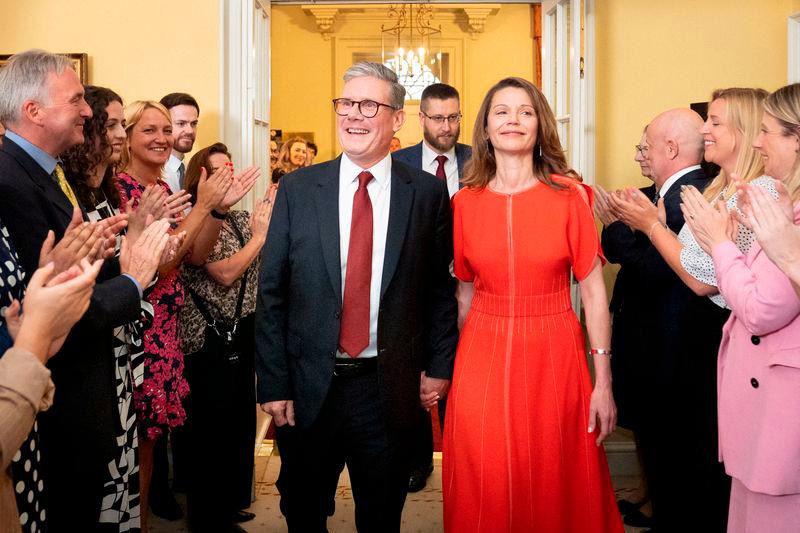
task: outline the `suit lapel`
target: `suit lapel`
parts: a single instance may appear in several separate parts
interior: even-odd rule
[[[341,160],[341,156],[325,165],[319,172],[316,194],[316,204],[323,257],[332,286],[340,302],[342,302],[340,245],[339,220],[339,171]]]
[[[422,156],[423,152],[422,147],[422,142],[415,146],[414,155],[414,161],[411,166],[415,168],[423,169],[423,163]]]
[[[67,216],[65,227],[71,219],[73,211],[73,207],[66,196],[53,179],[30,155],[10,139],[5,138],[3,145],[2,150],[13,157],[27,173],[33,183],[40,188],[51,203],[59,210]]]
[[[405,241],[409,217],[414,197],[414,189],[411,178],[400,165],[392,165],[390,205],[381,287],[381,299],[385,293],[395,272],[402,250]]]

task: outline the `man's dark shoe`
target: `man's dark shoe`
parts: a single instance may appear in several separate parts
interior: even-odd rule
[[[175,521],[181,519],[183,516],[183,511],[171,492],[172,491],[166,491],[163,493],[158,495],[158,498],[153,498],[151,493],[151,498],[149,504],[151,511],[158,517],[171,521]]]
[[[417,492],[425,488],[427,480],[433,470],[433,464],[431,463],[426,469],[413,469],[409,480],[408,492],[412,493]]]
[[[254,519],[256,515],[254,513],[242,510],[239,510],[232,515],[231,521],[235,523],[241,523],[249,521]]]

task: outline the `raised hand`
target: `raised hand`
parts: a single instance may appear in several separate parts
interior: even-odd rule
[[[633,229],[647,233],[654,223],[659,221],[657,208],[642,192],[635,188],[631,188],[615,192],[609,196],[609,203],[613,211],[619,219]]]
[[[715,208],[705,199],[700,191],[691,186],[681,186],[681,209],[684,215],[685,222],[690,228],[696,240],[702,249],[709,255],[715,245],[730,239],[731,223],[731,217],[725,202],[718,202]]]

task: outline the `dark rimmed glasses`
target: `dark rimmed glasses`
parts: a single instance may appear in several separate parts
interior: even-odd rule
[[[357,107],[359,113],[366,118],[372,118],[376,116],[381,106],[382,106],[395,110],[394,106],[367,99],[359,101],[352,100],[347,98],[338,98],[333,100],[334,110],[339,116],[347,116],[355,104]]]
[[[437,115],[431,116],[424,112],[425,111],[420,111],[425,117],[431,120],[438,125],[441,125],[447,122],[451,124],[459,124],[462,117],[461,112],[447,116]]]

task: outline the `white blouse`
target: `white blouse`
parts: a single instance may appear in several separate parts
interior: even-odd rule
[[[699,281],[708,285],[718,286],[712,257],[703,251],[695,239],[688,224],[684,224],[678,236],[678,240],[683,246],[680,256],[682,266],[690,275]],[[752,231],[740,223],[735,243],[740,251],[746,256],[756,239]],[[774,179],[765,175],[752,180],[749,184],[761,187],[774,198],[778,198]],[[730,212],[739,211],[737,204],[738,191],[727,200],[727,207]],[[729,308],[721,294],[718,293],[710,296],[711,300],[720,307]]]

